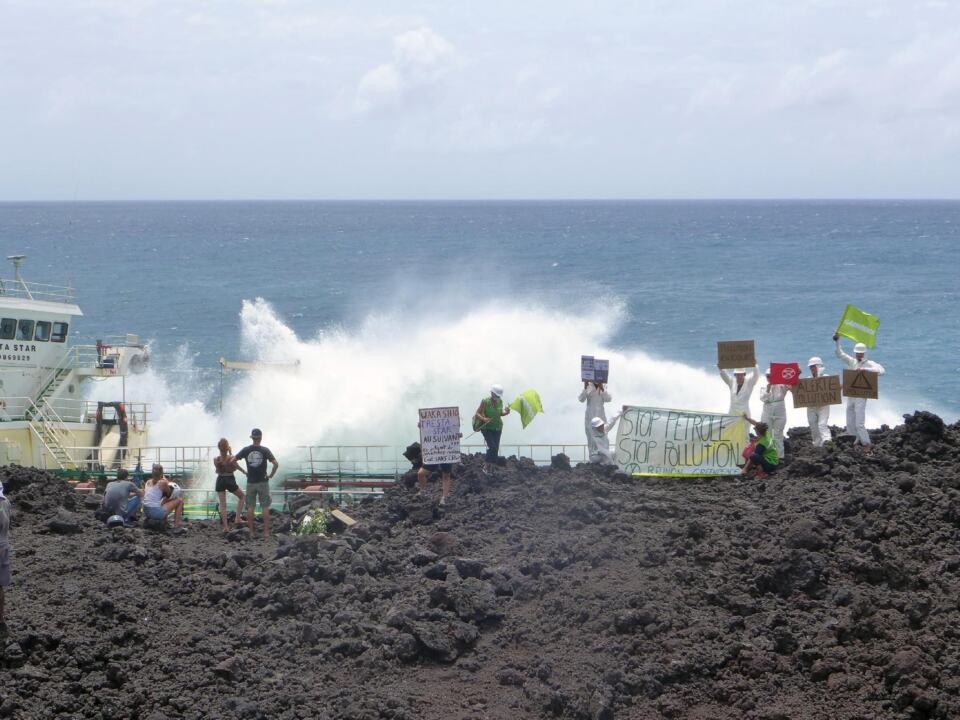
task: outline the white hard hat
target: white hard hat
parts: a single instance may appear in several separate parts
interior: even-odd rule
[[[867,353],[867,346],[863,343],[856,343],[854,347],[854,353]]]
[[[746,374],[746,370],[742,368],[737,368],[734,370],[734,374]]]
[[[591,421],[591,425],[595,428],[599,428],[604,426],[604,422],[602,418],[598,417],[594,417]]]
[[[498,397],[502,397],[504,392],[503,386],[495,384],[491,386],[491,393]]]
[[[822,367],[823,363],[821,358],[817,356],[812,356],[808,361],[808,367],[814,367],[812,366]]]
[[[770,375],[772,372],[772,367],[768,366],[768,367],[765,372],[766,375]]]

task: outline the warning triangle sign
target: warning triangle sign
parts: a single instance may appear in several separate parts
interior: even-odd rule
[[[869,379],[864,372],[857,372],[856,376],[850,386],[851,388],[863,390],[872,390],[873,386]]]

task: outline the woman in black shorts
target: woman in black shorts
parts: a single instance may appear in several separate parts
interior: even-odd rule
[[[214,458],[214,463],[217,475],[215,488],[218,498],[220,515],[224,532],[230,531],[226,501],[226,492],[228,491],[236,496],[238,500],[236,511],[236,523],[241,524],[243,520],[243,511],[245,500],[245,494],[238,486],[234,474],[237,471],[245,474],[243,469],[239,466],[232,453],[230,445],[226,438],[221,438],[218,443],[219,456]]]

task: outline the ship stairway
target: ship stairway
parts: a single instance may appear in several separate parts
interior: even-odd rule
[[[74,436],[57,413],[46,401],[39,403],[31,403],[27,409],[26,414],[31,430],[57,464],[60,470],[75,469],[77,465],[66,448],[77,445]]]

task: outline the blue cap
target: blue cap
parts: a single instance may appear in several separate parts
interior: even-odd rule
[[[251,438],[262,437],[262,431],[258,428],[254,428],[251,432]]]

